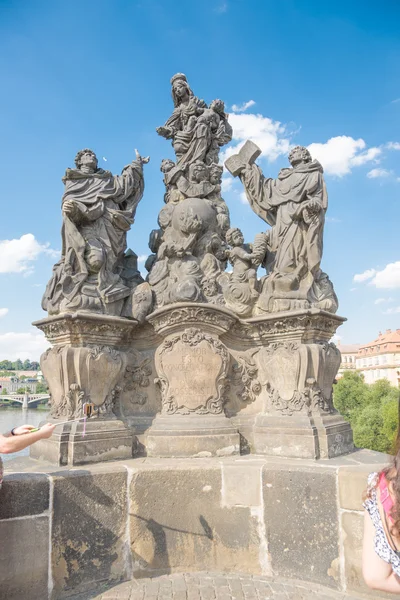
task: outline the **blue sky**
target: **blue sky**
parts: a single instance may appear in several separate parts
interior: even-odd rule
[[[0,117],[0,148],[2,216],[0,223],[0,358],[37,358],[46,345],[30,323],[45,316],[39,303],[60,247],[62,175],[72,165],[76,151],[86,146],[95,149],[101,166],[117,173],[134,157],[134,147],[152,158],[146,169],[146,190],[127,241],[140,257],[148,255],[148,233],[155,227],[164,192],[159,166],[162,157],[173,156],[169,143],[156,135],[155,130],[172,112],[169,79],[176,72],[185,72],[195,94],[208,102],[217,97],[225,101],[235,133],[232,149],[249,137],[263,148],[260,164],[266,175],[276,177],[280,168],[287,165],[287,148],[299,144],[306,145],[325,168],[329,197],[323,266],[333,282],[340,301],[339,313],[349,319],[339,332],[343,343],[368,342],[381,330],[400,327],[400,38],[400,5],[396,0],[323,2],[311,0],[156,0],[100,0],[92,2],[37,0],[0,0],[0,58],[1,72]],[[232,224],[241,227],[248,241],[266,227],[244,201],[241,184],[226,177],[224,197],[230,207]]]

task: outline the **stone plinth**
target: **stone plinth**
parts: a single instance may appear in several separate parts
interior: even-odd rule
[[[155,363],[162,400],[161,412],[155,419],[147,435],[147,451],[149,456],[209,456],[235,454],[239,454],[239,434],[226,417],[224,411],[230,363],[230,355],[225,345],[220,341],[219,336],[230,328],[236,319],[229,311],[209,305],[195,305],[187,303],[180,303],[170,307],[159,309],[147,318],[157,332],[164,339],[155,352]]]
[[[235,574],[242,578],[244,573],[267,577],[274,582],[289,579],[301,581],[306,589],[298,599],[315,597],[307,593],[315,584],[329,587],[332,592],[320,593],[318,599],[331,597],[335,589],[342,599],[347,594],[382,600],[390,595],[368,589],[363,580],[362,569],[363,494],[366,488],[368,473],[380,470],[389,464],[390,457],[374,452],[363,450],[331,460],[287,459],[250,456],[177,460],[148,458],[91,465],[81,469],[53,468],[21,456],[7,461],[0,506],[0,535],[14,542],[0,546],[1,597],[10,600],[37,600],[95,596],[105,591],[103,586],[134,578],[152,578],[161,573],[195,573],[199,571]],[[235,596],[254,597],[245,586],[236,590]],[[261,589],[260,599],[269,597],[267,590]],[[179,596],[179,588],[174,588],[174,595]],[[209,598],[203,586],[204,599]]]
[[[116,417],[116,403],[119,395],[128,383],[127,374],[138,354],[130,352],[132,333],[137,325],[137,321],[116,317],[81,312],[54,316],[34,323],[54,346],[45,352],[41,358],[41,369],[48,383],[51,395],[51,408],[50,421],[54,423],[68,421],[73,421],[59,427],[51,439],[41,441],[31,447],[31,457],[44,459],[58,465],[73,465],[132,457],[133,434],[130,429]],[[87,402],[95,405],[95,416],[87,421],[85,437],[83,435],[83,424],[74,420],[83,416],[83,406]]]
[[[251,362],[242,360],[241,372],[247,397],[256,384],[261,391],[259,395],[260,409],[254,416],[254,425],[251,447],[256,454],[298,458],[331,458],[354,450],[351,427],[334,409],[332,397],[332,386],[340,364],[340,352],[330,340],[338,327],[345,319],[319,309],[311,309],[302,311],[293,311],[238,321],[222,340],[234,348],[242,348],[251,353]]]

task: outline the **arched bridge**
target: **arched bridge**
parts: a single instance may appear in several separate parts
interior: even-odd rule
[[[1,395],[0,400],[10,400],[14,402],[17,402],[21,404],[23,409],[28,408],[29,404],[37,403],[46,400],[50,399],[50,394],[31,394],[25,393],[23,394],[17,394]]]

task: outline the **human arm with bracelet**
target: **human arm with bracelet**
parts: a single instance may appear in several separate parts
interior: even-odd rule
[[[50,423],[47,423],[38,429],[31,425],[24,425],[16,428],[5,434],[0,434],[0,454],[9,454],[21,451],[39,440],[49,438],[52,434],[56,426]]]

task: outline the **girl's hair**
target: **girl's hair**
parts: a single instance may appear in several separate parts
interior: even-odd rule
[[[393,507],[390,513],[393,523],[390,529],[391,535],[400,535],[400,438],[399,431],[394,446],[394,454],[392,464],[380,471],[376,480],[375,489],[379,484],[380,477],[383,473],[388,485],[389,485],[394,496],[393,501]],[[371,495],[371,490],[366,493],[367,498]]]

